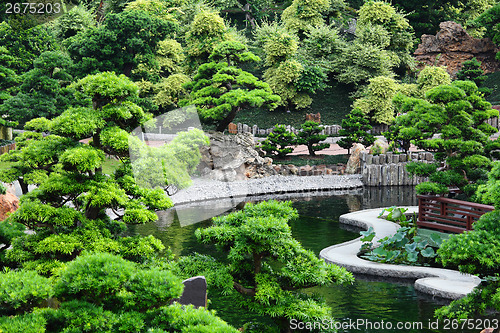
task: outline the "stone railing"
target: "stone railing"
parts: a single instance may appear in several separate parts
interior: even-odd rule
[[[256,125],[250,126],[246,124],[236,123],[238,124],[230,123],[228,127],[228,131],[230,134],[245,133],[251,133],[255,136],[265,136],[272,132],[272,128],[268,128],[266,129],[260,128]],[[339,130],[341,129],[341,125],[322,125],[324,128],[321,134],[324,135],[338,135]],[[288,125],[286,127],[287,131],[292,132],[298,134],[301,129],[297,129],[292,126]]]
[[[413,161],[421,161],[429,163],[433,162],[434,160],[432,153],[424,152],[418,152],[420,153],[398,154],[389,153],[378,155],[372,155],[368,153],[363,153],[361,156],[361,160],[360,164],[361,168],[361,173],[363,177],[363,183],[367,186],[392,186],[415,185],[428,180],[428,177],[410,176],[406,169],[406,163]]]

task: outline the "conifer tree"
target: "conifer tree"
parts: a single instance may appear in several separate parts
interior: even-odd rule
[[[294,133],[287,131],[285,125],[275,125],[272,131],[262,143],[260,147],[263,150],[267,153],[267,156],[275,156],[279,158],[283,158],[287,155],[293,152],[294,148],[292,146],[296,145],[296,136]]]
[[[339,130],[339,135],[344,137],[337,142],[339,146],[343,148],[348,150],[348,154],[350,154],[350,149],[354,143],[360,143],[366,146],[371,145],[375,140],[374,136],[367,132],[372,129],[372,127],[366,117],[360,109],[354,108],[342,121],[342,129]]]
[[[311,156],[316,156],[315,152],[325,149],[330,147],[330,144],[326,143],[319,143],[327,138],[328,135],[320,134],[323,129],[323,127],[314,121],[307,121],[301,125],[302,131],[299,132],[297,142],[299,144],[303,144],[307,145],[309,154]]]

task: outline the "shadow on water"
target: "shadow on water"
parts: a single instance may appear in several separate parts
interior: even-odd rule
[[[434,310],[444,303],[416,292],[413,286],[413,281],[380,281],[380,278],[363,276],[357,276],[354,284],[349,286],[334,286],[310,288],[306,292],[321,296],[332,307],[333,315],[337,321],[346,325],[346,329],[341,328],[339,332],[452,332],[455,330],[444,330],[441,322],[439,330],[433,330],[428,328],[435,320],[433,316]],[[309,197],[292,200],[294,207],[298,210],[300,217],[291,223],[292,233],[304,246],[317,254],[325,247],[357,238],[360,230],[350,230],[338,222],[340,215],[356,210],[401,205],[416,205],[414,187],[386,188],[366,188],[360,195],[320,196]],[[197,242],[194,232],[197,228],[210,226],[210,220],[181,227],[176,214],[172,212],[161,216],[158,222],[145,225],[132,226],[131,232],[137,234],[152,235],[162,240],[165,245],[170,247],[176,256],[181,256],[196,252],[212,255],[220,257],[213,246],[203,245]],[[268,320],[248,312],[237,309],[231,300],[209,290],[210,308],[216,310],[219,316],[236,327],[241,327],[245,322]],[[382,321],[389,322],[393,329],[383,329],[377,326]],[[406,328],[395,328],[398,322],[406,324]],[[347,326],[353,322],[362,324],[357,326]],[[212,203],[203,209],[210,210]],[[195,209],[187,206],[183,209]],[[258,201],[257,197],[250,201]]]

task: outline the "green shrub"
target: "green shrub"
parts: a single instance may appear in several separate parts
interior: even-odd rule
[[[326,136],[319,133],[323,130],[323,127],[317,123],[313,121],[307,121],[301,125],[302,129],[298,134],[297,143],[307,145],[309,154],[311,156],[315,156],[315,152],[325,149],[330,147],[330,144],[326,143],[319,143],[327,138],[327,134]]]
[[[51,283],[48,279],[39,275],[35,271],[19,270],[17,271],[9,271],[4,273],[0,273],[0,313],[3,312],[11,313],[17,311],[27,310],[37,306],[44,300],[52,296],[53,290]]]
[[[267,156],[275,156],[279,158],[284,158],[288,154],[293,152],[294,148],[289,146],[296,146],[296,136],[294,133],[287,131],[285,125],[275,125],[272,131],[263,142],[260,147],[267,153]]]
[[[345,137],[337,142],[339,146],[345,149],[348,149],[348,153],[350,153],[350,149],[354,143],[360,143],[365,146],[369,146],[375,141],[375,137],[367,132],[373,128],[369,123],[369,120],[364,116],[363,111],[355,107],[342,121],[342,128],[338,134]]]
[[[111,254],[103,253],[94,255],[80,256],[68,264],[66,270],[63,271],[55,286],[56,296],[61,297],[77,297],[85,301],[100,303],[107,300],[112,296],[122,290],[123,286],[137,269],[136,265],[117,256]]]

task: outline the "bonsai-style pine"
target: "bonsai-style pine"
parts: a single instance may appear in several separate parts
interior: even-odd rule
[[[135,149],[146,151],[143,143],[127,134],[151,118],[138,106],[129,100],[137,97],[138,87],[123,75],[117,76],[111,71],[85,77],[72,85],[80,98],[90,98],[93,106],[70,108],[52,120],[40,118],[29,122],[27,128],[51,133],[46,138],[35,132],[26,133],[20,149],[9,154],[14,164],[11,172],[1,176],[23,179],[24,183],[38,184],[37,188],[22,196],[19,209],[9,217],[0,230],[0,238],[6,238],[7,244],[0,251],[0,259],[4,265],[34,269],[43,274],[51,274],[66,262],[75,258],[83,251],[97,251],[118,254],[129,260],[143,261],[158,254],[164,247],[161,242],[153,237],[118,237],[126,228],[127,223],[144,223],[156,220],[157,216],[153,210],[170,208],[172,203],[161,187],[142,188],[137,185],[129,161],[129,141]],[[163,156],[168,156],[166,167],[168,174],[167,184],[186,185],[185,176],[197,155],[188,153],[198,149],[200,131],[194,130],[178,137],[172,148],[164,148]],[[102,168],[106,153],[121,161],[120,166],[113,174],[104,174]],[[189,161],[168,166],[168,161],[176,157],[177,152],[189,155]],[[28,234],[13,232],[23,225],[37,233]],[[88,145],[79,141],[88,137],[93,138]],[[117,219],[112,220],[106,213],[113,212]],[[33,140],[26,140],[32,134]]]
[[[487,77],[485,76],[483,71],[481,68],[481,63],[475,57],[470,60],[464,61],[460,70],[456,75],[457,79],[462,80],[466,80],[473,81],[479,88],[481,85]]]
[[[355,107],[342,121],[342,129],[339,130],[339,135],[345,136],[337,142],[339,146],[343,148],[348,150],[348,154],[350,154],[350,149],[354,143],[360,143],[366,146],[372,145],[375,140],[374,136],[367,132],[373,128],[371,127],[368,120],[361,110]]]
[[[285,125],[275,125],[272,131],[262,143],[260,147],[263,151],[265,151],[267,156],[282,158],[289,154],[293,152],[294,148],[291,146],[295,146],[297,140],[295,134],[287,130]]]
[[[311,156],[315,156],[315,152],[325,149],[330,147],[330,144],[326,143],[319,143],[327,138],[327,135],[320,134],[323,129],[323,127],[314,121],[307,121],[301,125],[302,131],[299,132],[298,135],[297,143],[307,145],[309,154]]]
[[[493,141],[489,140],[490,135],[498,131],[484,121],[498,115],[498,111],[491,108],[491,104],[485,101],[478,92],[477,86],[472,81],[455,81],[450,85],[441,85],[426,92],[426,99],[411,98],[399,95],[395,99],[396,107],[406,113],[398,117],[398,124],[400,128],[396,140],[413,141],[417,147],[434,153],[437,164],[409,163],[407,167],[409,172],[422,176],[430,176],[430,182],[425,182],[417,185],[417,193],[429,193],[440,194],[447,193],[449,187],[457,187],[465,191],[469,196],[474,193],[479,183],[486,180],[486,175],[491,167],[491,155],[500,145],[499,140]]]
[[[260,61],[260,59],[250,52],[246,51],[246,46],[238,42],[233,41],[229,42],[223,42],[216,47],[210,56],[211,61],[200,66],[192,82],[186,84],[186,88],[190,90],[190,99],[181,101],[179,105],[184,106],[192,104],[196,105],[200,117],[204,122],[216,124],[216,131],[224,131],[240,110],[250,108],[259,107],[274,109],[280,100],[279,96],[273,94],[271,89],[267,83],[261,81],[251,74],[235,66],[239,63]]]
[[[213,219],[213,226],[195,231],[197,237],[203,244],[214,244],[227,255],[227,262],[222,262],[210,257],[198,255],[181,259],[177,268],[185,275],[202,274],[206,276],[209,286],[219,289],[225,294],[233,296],[236,305],[262,315],[271,317],[282,332],[290,332],[290,320],[294,319],[307,322],[331,320],[331,310],[322,302],[316,300],[301,291],[302,289],[332,283],[345,284],[353,282],[353,276],[346,269],[330,264],[319,258],[310,250],[306,250],[292,236],[289,222],[297,216],[297,212],[292,206],[291,202],[268,201],[257,204],[247,203],[243,210]]]

